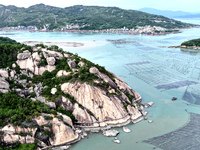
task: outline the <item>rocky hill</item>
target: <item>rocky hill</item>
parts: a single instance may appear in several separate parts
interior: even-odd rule
[[[186,41],[182,43],[181,44],[182,48],[183,46],[188,47],[200,47],[200,39],[194,39],[192,40]]]
[[[154,15],[134,10],[126,10],[115,7],[86,6],[78,5],[70,7],[62,8],[55,7],[42,4],[34,5],[27,8],[22,8],[14,6],[8,6],[0,5],[0,27],[36,26],[38,29],[47,28],[51,30],[54,29],[60,29],[64,27],[71,27],[77,29],[92,30],[96,30],[109,29],[113,28],[117,29],[125,27],[131,29],[137,26],[144,26],[148,25],[153,26],[160,26],[164,28],[182,28],[194,26],[192,24],[182,23],[182,22],[167,18],[162,16]]]
[[[104,68],[89,61],[75,54],[63,51],[56,46],[47,47],[41,44],[32,47],[20,44],[7,38],[1,38],[0,43],[1,58],[0,61],[1,66],[0,73],[0,149],[10,147],[18,149],[32,149],[56,146],[68,143],[73,143],[78,141],[86,135],[85,131],[97,131],[116,126],[124,125],[141,118],[145,112],[140,107],[141,96],[133,90],[124,82],[119,78]]]

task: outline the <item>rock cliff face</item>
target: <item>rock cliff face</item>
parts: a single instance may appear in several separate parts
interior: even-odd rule
[[[111,124],[117,124],[120,120],[125,118],[127,116],[127,112],[124,107],[122,98],[117,96],[112,96],[110,97],[106,95],[106,91],[100,89],[96,87],[84,83],[82,84],[77,82],[75,83],[65,83],[61,85],[61,89],[64,93],[68,93],[76,98],[74,99],[85,108],[90,111],[91,111],[94,116],[95,117],[90,116],[87,112],[87,111],[80,113],[81,115],[85,114],[80,121],[82,122],[80,123],[88,123],[95,122],[99,121],[101,125],[101,122],[104,122],[103,126],[107,126],[107,122]],[[78,114],[74,113],[78,116],[74,116],[78,119],[79,119],[79,112]],[[74,107],[76,112],[78,108]],[[98,119],[94,119],[94,118],[94,117]]]
[[[35,139],[38,139],[38,147],[52,146],[56,146],[75,141],[79,139],[81,132],[78,128],[98,128],[118,125],[127,123],[142,116],[136,103],[142,99],[139,94],[133,90],[123,81],[112,73],[105,70],[102,72],[93,64],[80,57],[70,54],[62,53],[40,48],[34,48],[32,52],[27,50],[17,55],[17,61],[12,66],[13,69],[0,69],[0,92],[3,93],[15,90],[20,97],[27,98],[31,98],[32,102],[38,100],[50,108],[55,113],[51,114],[40,113],[33,117],[31,123],[23,122],[24,125],[29,126],[33,123],[36,127],[23,128],[10,124],[0,129],[3,133],[0,137],[0,141],[6,144],[11,144],[16,142],[25,143],[34,143]],[[35,75],[43,75],[44,71],[47,75],[41,79],[38,83],[35,79]],[[24,88],[23,89],[12,87],[6,78],[18,85]],[[20,74],[15,72],[18,65],[20,69]],[[54,76],[48,72],[56,71]],[[59,66],[64,66],[61,70]],[[25,135],[20,135],[20,133],[25,133]],[[129,98],[133,96],[133,100]]]

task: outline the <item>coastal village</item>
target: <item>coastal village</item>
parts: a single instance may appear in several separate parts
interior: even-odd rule
[[[55,30],[49,30],[49,25],[47,24],[48,25],[44,25],[43,28],[38,29],[36,26],[26,26],[8,27],[1,28],[0,30],[7,32],[10,31],[21,31],[38,32],[57,32],[62,31],[60,32],[65,32],[82,33],[111,33],[126,34],[135,35],[139,34],[148,35],[163,35],[163,34],[179,32],[178,30],[169,30],[165,28],[158,26],[153,26],[153,27],[149,25],[145,26],[135,26],[137,27],[130,29],[125,27],[117,29],[112,28],[114,29],[95,30],[80,30],[81,27],[77,24],[75,24],[67,25],[59,30],[53,29]]]

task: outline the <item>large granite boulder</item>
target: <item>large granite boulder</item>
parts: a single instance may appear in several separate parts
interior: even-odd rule
[[[52,88],[51,90],[51,94],[55,95],[57,91],[57,89],[56,88]]]
[[[58,113],[59,116],[62,116],[63,120],[63,122],[69,125],[74,129],[75,129],[73,125],[72,121],[70,117],[65,115],[61,113]]]
[[[45,60],[47,60],[48,65],[53,66],[55,65],[56,59],[53,57],[49,57]]]
[[[99,70],[95,67],[91,67],[89,70],[90,73],[97,74],[99,73]]]
[[[52,131],[55,135],[55,136],[50,138],[50,141],[51,145],[55,146],[57,145],[61,145],[66,143],[71,142],[78,139],[79,138],[78,134],[73,131],[73,129],[66,125],[61,121],[57,118],[54,118],[52,121]]]
[[[56,104],[53,102],[45,102],[45,106],[46,105],[51,108],[54,109],[56,109]]]
[[[0,69],[0,76],[6,78],[8,78],[9,77],[8,72],[8,71],[4,69]]]
[[[70,74],[70,72],[66,72],[65,70],[60,70],[59,72],[58,70],[56,77],[69,76]]]
[[[49,123],[49,121],[45,120],[46,119],[42,116],[40,116],[33,119],[34,123],[35,122],[40,126],[44,125]]]
[[[74,110],[72,114],[73,114],[78,121],[78,124],[79,122],[82,126],[83,124],[86,125],[88,123],[92,123],[98,121],[86,111],[86,109],[83,110],[83,109],[79,107],[77,103],[74,105]],[[88,124],[94,126],[99,126],[99,124]]]
[[[73,69],[77,66],[76,65],[75,61],[70,60],[68,63],[69,67],[72,69]]]
[[[119,133],[119,131],[112,129],[110,130],[103,131],[103,135],[109,137],[116,137]]]
[[[132,120],[139,119],[137,118],[142,117],[142,115],[140,111],[138,109],[136,105],[133,107],[130,105],[128,105],[127,109],[130,115]]]
[[[5,78],[0,77],[0,89],[9,89],[9,84],[5,79]]]
[[[85,63],[81,61],[77,64],[81,67],[85,65]]]
[[[63,57],[63,55],[61,53],[57,52],[44,49],[42,49],[43,54],[46,59],[49,57],[53,57],[57,59],[62,59]]]
[[[67,98],[62,96],[59,102],[59,106],[61,106],[64,110],[68,110],[73,111],[73,105],[71,101]]]
[[[31,56],[31,52],[30,52],[27,50],[22,53],[20,53],[17,55],[17,59],[20,60],[24,60],[30,57]]]

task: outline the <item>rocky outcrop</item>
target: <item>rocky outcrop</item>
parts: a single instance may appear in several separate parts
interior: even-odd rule
[[[76,66],[76,64],[74,60],[72,61],[71,59],[68,63],[69,67],[72,69],[74,69]]]
[[[125,122],[130,118],[125,109],[122,101],[118,96],[114,96],[110,97],[106,96],[106,91],[104,91],[96,87],[89,85],[85,83],[81,84],[81,83],[76,82],[74,83],[65,83],[61,85],[61,89],[64,93],[68,93],[73,96],[74,96],[76,101],[93,114],[95,118],[97,118],[100,126],[105,126],[108,124],[116,124]],[[86,111],[82,110],[76,105],[75,104],[73,114],[80,123],[89,123],[96,121],[92,119],[91,118],[90,114],[89,116]]]
[[[4,127],[0,130],[1,131],[3,132],[3,135],[0,136],[1,142],[8,144],[11,144],[19,142],[23,144],[25,143],[32,144],[36,141],[35,140],[34,136],[36,132],[37,128],[22,128],[18,126],[14,126],[10,124]],[[26,136],[22,136],[18,135],[16,135],[20,133],[27,134]]]
[[[103,131],[103,135],[109,137],[114,137],[118,135],[119,133],[119,131],[112,129],[113,130],[109,130]]]
[[[49,121],[45,120],[43,116],[38,116],[40,117],[35,117],[37,118],[33,119],[34,123],[35,121],[37,125],[38,124],[40,126],[45,125],[49,123]]]
[[[30,70],[32,72],[37,75],[42,75],[45,70],[48,70],[50,72],[54,70],[55,68],[55,63],[56,59],[62,59],[63,55],[60,53],[43,49],[42,52],[47,61],[48,65],[44,66],[38,67],[39,62],[43,60],[41,60],[41,55],[36,52],[34,52],[31,56],[31,53],[26,51],[25,51],[22,53],[18,54],[17,59],[18,57],[17,63],[20,67],[22,69]]]
[[[37,128],[23,128],[18,126],[14,126],[11,124],[5,126],[0,130],[3,131],[5,133],[10,134],[21,133],[19,132],[24,133],[25,133],[29,134],[34,137],[34,136],[36,132]]]
[[[5,79],[5,78],[0,77],[0,92],[5,93],[9,91],[9,84]]]
[[[96,67],[92,67],[92,69],[91,67],[89,71],[91,71],[89,72],[95,74],[100,78],[110,85],[112,88],[117,89],[117,87],[115,83],[106,75],[100,72],[99,71]]]
[[[20,53],[17,55],[17,59],[20,60],[24,60],[30,57],[31,56],[31,52],[30,52],[27,50],[22,53]]]
[[[81,61],[77,64],[81,67],[85,65],[85,63]]]
[[[53,66],[54,66],[56,61],[54,57],[49,57],[45,60],[47,60],[48,65]]]
[[[115,82],[119,88],[123,93],[127,93],[134,96],[134,102],[139,101],[143,100],[142,99],[140,95],[141,94],[139,94],[135,91],[130,88],[124,81],[111,72],[107,71],[110,73],[114,76]]]
[[[28,144],[33,144],[35,142],[35,138],[28,135],[27,136],[23,136],[10,134],[3,134],[0,138],[1,138],[1,142],[5,143],[6,144],[13,144],[18,142],[23,144],[27,143]]]
[[[92,116],[88,113],[86,109],[83,110],[83,109],[79,107],[77,103],[74,105],[74,110],[72,114],[73,114],[78,121],[79,124],[86,126],[99,126],[99,125],[98,123],[94,123],[98,121]]]
[[[44,104],[53,109],[56,109],[56,104],[53,102],[46,102],[48,101],[44,102]]]
[[[57,89],[56,88],[52,88],[51,90],[51,94],[55,95],[57,91]]]
[[[132,120],[134,120],[140,117],[142,117],[142,115],[140,111],[138,110],[137,106],[132,107],[131,105],[128,105],[127,109],[130,115]]]
[[[63,120],[63,122],[69,125],[73,128],[74,131],[75,129],[72,122],[71,118],[61,113],[58,113],[59,116],[62,116]]]
[[[55,136],[50,138],[50,142],[52,146],[53,145],[54,146],[63,144],[74,141],[74,140],[78,139],[79,135],[78,137],[78,134],[73,131],[72,128],[71,128],[66,125],[61,121],[60,121],[56,118],[54,118],[52,122],[52,130],[55,135]]]
[[[58,70],[56,77],[69,76],[70,74],[70,72],[66,72],[65,70],[60,70],[59,72]]]
[[[44,49],[42,49],[43,54],[46,59],[50,57],[54,57],[56,59],[62,59],[63,57],[63,55],[61,53],[57,52]]]
[[[59,104],[58,105],[62,107],[64,110],[68,110],[72,112],[74,109],[73,110],[74,107],[71,101],[67,98],[62,96],[60,100],[59,99]]]
[[[0,77],[8,78],[9,77],[8,72],[6,69],[0,69]]]

